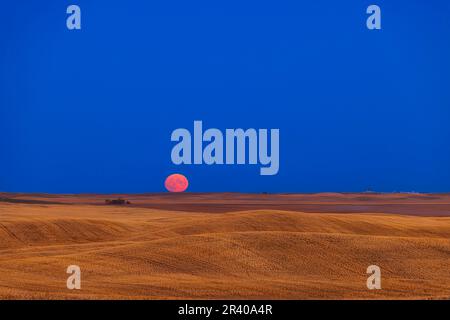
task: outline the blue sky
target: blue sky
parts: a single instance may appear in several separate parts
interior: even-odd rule
[[[162,192],[166,175],[177,172],[189,177],[191,191],[281,192],[358,191],[365,190],[443,192],[450,189],[450,2],[446,1],[257,1],[96,1],[75,0],[70,1],[11,1],[3,4],[0,18],[0,191],[68,193],[91,192]],[[171,163],[171,132],[178,127],[192,129],[194,120],[202,120],[205,128],[280,128],[280,170],[276,176],[259,176],[259,165],[233,166],[177,166]],[[66,7],[71,4],[80,5],[82,13],[82,30],[70,31],[66,28]],[[366,28],[366,7],[371,4],[380,5],[382,13],[382,30],[371,31]]]

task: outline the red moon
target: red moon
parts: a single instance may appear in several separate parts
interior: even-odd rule
[[[170,192],[183,192],[187,189],[189,184],[187,179],[184,175],[180,174],[173,174],[169,176],[168,176],[165,181],[165,185],[166,189]]]

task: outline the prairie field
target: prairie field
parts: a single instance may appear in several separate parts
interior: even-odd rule
[[[0,299],[450,299],[450,194],[382,194],[370,193],[338,194],[333,193],[311,194],[251,194],[213,193],[209,194],[67,195],[0,193]],[[366,269],[370,264],[381,267],[381,290],[368,290]],[[66,286],[68,265],[78,265],[81,269],[81,290],[69,290]],[[122,205],[107,205],[105,199],[125,199],[131,203]]]

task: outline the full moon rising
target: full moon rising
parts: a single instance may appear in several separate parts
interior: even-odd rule
[[[165,186],[168,191],[173,192],[183,192],[187,189],[188,185],[188,181],[186,177],[184,175],[180,174],[173,174],[169,176],[168,176],[165,181]]]

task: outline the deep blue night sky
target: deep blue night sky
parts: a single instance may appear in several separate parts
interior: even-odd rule
[[[0,6],[0,191],[68,193],[91,192],[128,192],[132,193],[164,191],[164,178],[174,172],[184,173],[190,180],[190,191],[286,192],[363,191],[370,187],[376,191],[408,191],[441,192],[450,191],[450,4],[448,0],[371,1],[180,1],[112,1],[63,0],[59,1],[7,1]],[[202,120],[205,128],[280,128],[280,172],[274,176],[259,176],[259,165],[233,166],[175,166],[171,161],[171,131],[182,126],[192,130],[193,120]],[[82,30],[72,32],[66,28],[66,9],[69,4],[78,4],[82,11]],[[377,3],[382,9],[382,30],[369,31],[366,27],[366,7]]]

